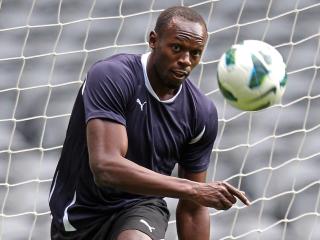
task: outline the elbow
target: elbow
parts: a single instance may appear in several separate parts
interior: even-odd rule
[[[103,178],[102,174],[98,173],[95,171],[93,171],[93,178],[95,183],[97,187],[101,188],[106,187],[110,187],[111,185],[112,184],[108,184],[110,183],[104,179],[106,178]]]
[[[93,178],[95,183],[99,188],[108,187],[114,187],[116,184],[116,180],[113,176],[117,175],[113,173],[112,164],[113,163],[103,163],[102,161],[96,160],[91,160],[90,163],[90,168],[93,175]]]

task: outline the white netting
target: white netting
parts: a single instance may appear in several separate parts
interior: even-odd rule
[[[53,173],[57,163],[74,99],[88,69],[94,62],[118,52],[144,53],[148,50],[147,37],[159,13],[171,5],[183,5],[192,7],[201,13],[208,22],[209,41],[200,65],[192,74],[193,81],[216,103],[219,114],[219,131],[212,155],[212,162],[209,169],[209,180],[227,180],[247,193],[253,204],[248,209],[239,204],[226,212],[211,210],[212,228],[211,239],[320,239],[320,213],[320,143],[319,139],[320,127],[319,105],[320,101],[319,57],[320,39],[320,3],[315,0],[233,0],[208,1],[200,0],[96,0],[90,1],[0,0],[0,157],[0,239],[49,239],[50,217],[47,200]],[[229,46],[244,39],[254,39],[263,40],[276,47],[282,54],[287,63],[288,75],[287,90],[280,104],[262,111],[251,113],[238,111],[226,104],[217,88],[216,69],[218,59]],[[176,200],[167,199],[173,215],[167,233],[167,240],[176,240],[174,213]]]

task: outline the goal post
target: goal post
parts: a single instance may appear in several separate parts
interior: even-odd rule
[[[166,8],[173,5],[183,5],[197,10],[207,22],[209,38],[202,60],[191,76],[192,80],[217,106],[219,118],[219,128],[208,171],[208,181],[225,180],[247,193],[253,205],[245,208],[240,202],[226,212],[210,209],[211,229],[211,239],[241,239],[245,240],[258,239],[302,239],[313,240],[320,239],[320,140],[320,120],[319,116],[320,96],[320,2],[305,0],[238,0],[234,1],[222,0],[96,0],[88,1],[0,0],[0,196],[0,239],[50,239],[50,213],[48,205],[49,189],[62,146],[69,118],[76,95],[90,66],[96,61],[116,53],[144,53],[149,51],[147,39],[158,15]],[[231,107],[224,99],[218,89],[216,75],[217,64],[222,53],[232,45],[247,39],[262,40],[275,47],[282,55],[287,65],[288,79],[286,90],[280,104],[255,112],[244,112]],[[175,221],[176,200],[166,199],[172,214],[169,224],[166,240],[177,240]]]

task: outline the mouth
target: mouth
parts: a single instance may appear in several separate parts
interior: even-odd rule
[[[180,70],[173,70],[171,71],[173,76],[173,77],[179,80],[183,80],[188,77],[189,73],[188,71]]]

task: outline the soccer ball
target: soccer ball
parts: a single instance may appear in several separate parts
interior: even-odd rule
[[[218,64],[217,75],[219,89],[227,101],[233,106],[241,110],[250,111],[255,111],[263,109],[275,104],[279,103],[284,92],[287,80],[286,66],[280,53],[272,46],[264,42],[256,40],[246,40],[241,43],[233,45],[222,55]]]

